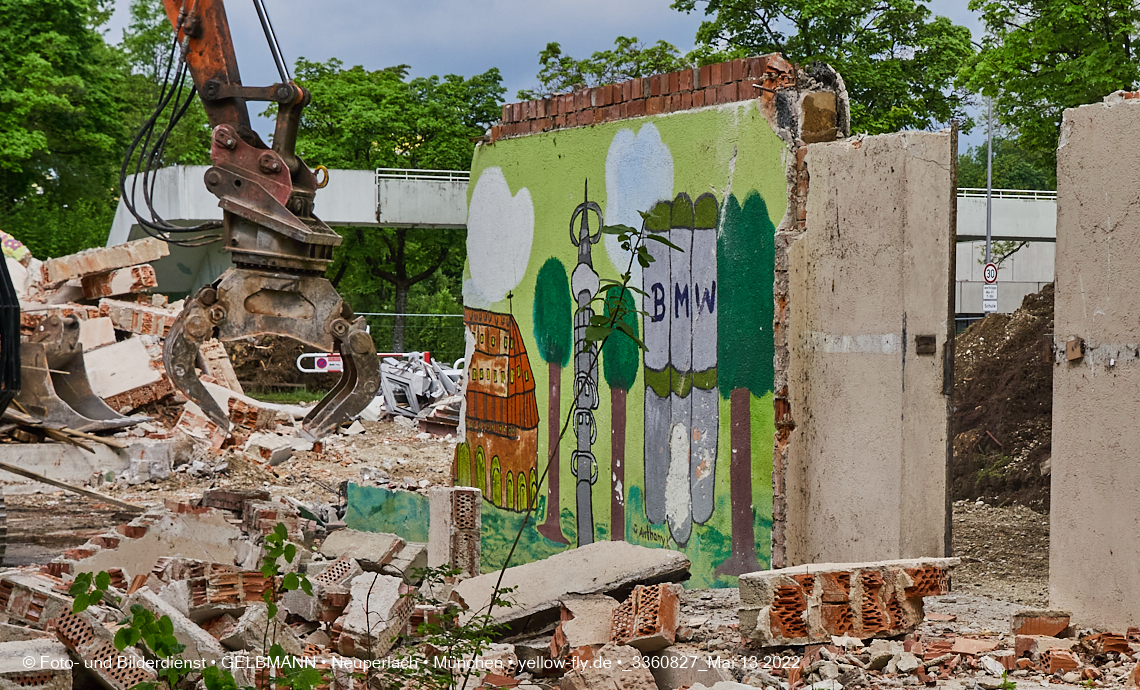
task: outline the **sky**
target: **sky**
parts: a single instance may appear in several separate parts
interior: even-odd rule
[[[693,38],[702,18],[701,13],[685,14],[669,8],[670,0],[420,0],[412,3],[384,0],[265,0],[281,48],[290,67],[299,56],[319,62],[336,56],[348,66],[361,65],[370,70],[401,64],[411,65],[411,76],[454,74],[470,76],[498,66],[511,103],[519,89],[537,87],[538,54],[550,40],[560,42],[565,53],[579,58],[611,47],[616,36],[635,36],[648,44],[663,39],[685,52],[693,47]],[[230,0],[226,6],[244,84],[266,86],[279,80],[251,0]],[[966,0],[928,0],[929,9],[971,29],[977,41],[983,30],[975,14],[968,10]],[[115,0],[115,11],[108,27],[108,40],[118,42],[129,21],[129,0]],[[962,139],[962,147],[985,141],[980,129]],[[265,120],[254,124],[265,136],[272,131],[272,124]]]

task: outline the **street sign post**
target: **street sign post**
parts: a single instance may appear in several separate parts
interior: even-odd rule
[[[998,272],[997,266],[992,262],[986,264],[983,271],[983,276],[985,283],[983,286],[982,307],[984,313],[993,313],[997,311],[998,295],[998,287],[996,283]]]

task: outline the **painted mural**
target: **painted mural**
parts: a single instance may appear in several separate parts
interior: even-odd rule
[[[502,563],[531,504],[534,508],[513,563],[543,558],[567,548],[612,539],[684,551],[693,564],[690,586],[734,586],[738,575],[769,566],[771,517],[774,232],[786,209],[785,148],[752,101],[532,135],[478,147],[472,169],[464,295],[468,343],[465,441],[457,450],[456,483],[484,488],[483,568],[491,571]],[[619,224],[655,230],[680,249],[651,245],[654,261],[643,270],[601,226]],[[621,300],[625,320],[646,348],[622,334],[611,336],[598,352],[583,336],[593,314],[609,315]],[[635,294],[610,286],[602,299],[591,301],[605,280],[617,280],[628,270]],[[562,443],[551,446],[569,417]],[[530,368],[530,356],[547,364]]]

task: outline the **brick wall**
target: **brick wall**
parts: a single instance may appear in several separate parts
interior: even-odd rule
[[[621,83],[584,89],[543,99],[503,105],[502,124],[491,127],[490,141],[536,133],[685,110],[758,98],[764,93],[774,94],[777,90],[796,86],[796,68],[779,55],[748,58],[626,81]]]

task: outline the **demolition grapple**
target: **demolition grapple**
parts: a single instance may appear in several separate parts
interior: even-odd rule
[[[195,245],[221,240],[235,265],[187,301],[165,340],[164,361],[170,380],[220,426],[229,429],[228,417],[202,384],[195,369],[200,346],[212,337],[225,341],[267,334],[291,338],[323,351],[340,352],[345,364],[340,383],[304,418],[303,429],[310,438],[321,438],[373,401],[380,382],[378,357],[363,318],[357,318],[323,275],[341,238],[313,213],[316,190],[328,183],[327,169],[311,170],[295,152],[298,125],[311,94],[291,80],[262,0],[253,0],[282,81],[269,87],[247,87],[241,83],[223,0],[162,0],[176,34],[167,65],[167,88],[162,92],[156,114],[141,131],[128,155],[122,170],[123,198],[147,233],[176,244]],[[173,125],[198,92],[212,128],[211,166],[203,180],[223,211],[223,221],[180,228],[159,218],[153,210],[151,164],[162,159],[161,153]],[[271,148],[251,129],[247,101],[276,102],[278,115]],[[135,210],[139,182],[150,216]],[[159,132],[160,112],[171,112],[165,132]],[[195,88],[183,89],[187,69]],[[125,182],[135,160],[133,183]]]

